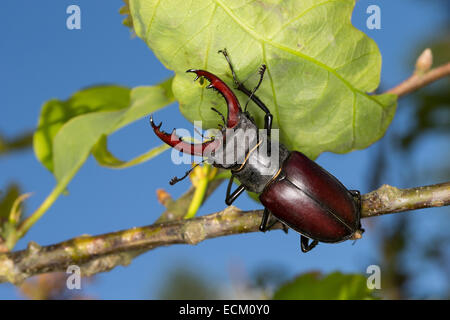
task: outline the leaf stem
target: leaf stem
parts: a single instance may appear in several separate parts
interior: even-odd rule
[[[202,167],[197,168],[202,171],[201,176],[197,183],[195,191],[187,212],[184,219],[189,219],[194,217],[203,202],[204,197],[208,186],[209,180],[209,174],[211,166],[207,164]]]
[[[16,235],[16,239],[9,244],[13,247],[19,239],[23,237],[28,231],[43,215],[53,204],[57,199],[61,193],[63,193],[69,183],[77,171],[76,171],[71,175],[66,177],[64,180],[60,181],[47,197],[35,211],[19,225]],[[13,248],[9,248],[10,250]]]

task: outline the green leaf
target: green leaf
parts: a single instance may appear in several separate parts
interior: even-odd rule
[[[98,86],[87,88],[76,93],[69,99],[64,101],[53,99],[45,103],[42,107],[37,130],[34,135],[33,140],[34,150],[37,158],[47,169],[53,172],[54,168],[53,149],[54,147],[53,142],[54,138],[61,128],[65,124],[75,117],[91,113],[109,111],[120,110],[129,106],[130,102],[130,89],[119,86],[111,85],[109,86]]]
[[[117,111],[99,112],[90,113],[77,117],[66,123],[56,135],[54,139],[54,174],[58,181],[63,181],[73,175],[84,162],[87,158],[92,148],[103,136],[108,135],[118,130],[126,125],[151,113],[173,102],[173,97],[170,91],[167,90],[167,85],[170,80],[161,85],[149,87],[138,87],[131,90],[130,99],[130,105],[126,108]]]
[[[296,278],[292,281],[281,286],[274,294],[273,299],[280,300],[348,300],[377,299],[373,290],[368,289],[365,276],[358,274],[343,274],[339,272],[335,272],[325,276],[315,272],[306,273]]]
[[[20,189],[18,185],[12,182],[7,188],[6,192],[0,191],[0,253],[8,251],[13,248],[11,246],[11,241],[15,241],[16,235],[16,228],[21,219],[21,214],[23,210],[23,201],[28,198],[30,194],[24,194],[20,195]]]
[[[162,146],[127,163],[118,164],[119,160],[106,150],[106,136],[118,130],[124,126],[161,108],[173,102],[173,96],[171,90],[171,78],[159,85],[150,87],[138,87],[131,90],[117,86],[102,86],[89,88],[76,93],[67,101],[52,100],[44,104],[39,122],[39,126],[34,137],[34,145],[36,156],[55,176],[59,182],[65,178],[71,177],[86,160],[95,144],[98,162],[107,163],[106,157],[115,163],[110,166],[130,166],[147,160],[163,151]]]
[[[226,60],[216,51],[227,48],[239,78],[243,80],[255,74],[262,63],[267,65],[266,77],[257,93],[274,115],[274,128],[280,128],[280,140],[290,148],[300,150],[313,159],[325,151],[342,153],[365,148],[383,136],[395,113],[396,95],[367,95],[378,87],[381,67],[381,55],[374,41],[351,25],[351,16],[354,5],[354,0],[264,1],[224,1],[220,0],[188,1],[129,0],[130,8],[136,34],[144,40],[166,67],[177,72],[172,86],[175,97],[180,103],[180,111],[190,120],[203,120],[205,128],[216,127],[219,120],[216,114],[209,109],[213,106],[224,113],[225,107],[223,99],[198,82],[193,84],[193,75],[184,72],[191,68],[205,69],[218,75],[231,86],[231,76]],[[263,113],[255,106],[250,103],[249,110],[262,128]],[[253,76],[246,84],[251,90],[256,83],[257,77]],[[238,92],[242,104],[248,99]]]

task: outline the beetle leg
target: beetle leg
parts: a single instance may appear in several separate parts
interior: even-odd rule
[[[266,129],[267,133],[267,138],[270,142],[273,117],[269,110],[265,105],[257,96],[253,94],[242,84],[240,84],[240,85],[237,89],[241,91],[250,97],[250,98],[261,110],[265,112],[264,123],[264,129]],[[269,157],[271,153],[271,145],[269,142],[267,147],[268,153]]]
[[[349,190],[350,193],[353,197],[357,204],[360,211],[361,211],[361,204],[362,204],[360,191],[358,190]]]
[[[258,73],[260,74],[260,78],[257,84],[251,92],[251,93],[248,100],[245,105],[244,109],[245,113],[247,111],[247,107],[249,102],[252,98],[254,95],[254,94],[260,86],[263,80],[264,74],[266,70],[266,66],[264,63],[263,66],[262,64]]]
[[[268,224],[271,219],[273,217],[270,211],[266,208],[264,210],[262,220],[259,229],[261,232],[265,232],[269,230],[278,222],[279,222],[282,224],[282,228],[285,233],[287,234],[288,232],[288,227],[283,223],[277,219],[276,218],[269,224]]]
[[[242,84],[239,81],[235,72],[232,64],[227,51],[225,47],[223,50],[220,50],[217,52],[223,54],[228,64],[232,74],[233,80],[234,83],[236,87],[240,87],[238,86]]]
[[[261,232],[265,232],[269,229],[267,225],[267,224],[269,220],[271,215],[270,211],[266,208],[265,207],[263,214],[263,215],[260,226],[259,225],[259,229]]]
[[[267,131],[268,140],[270,140],[272,126],[273,116],[270,111],[267,107],[254,93],[259,86],[262,81],[264,73],[266,69],[265,64],[260,70],[260,80],[258,84],[252,92],[242,83],[238,79],[226,49],[224,49],[219,51],[219,53],[222,53],[227,61],[232,74],[233,80],[237,89],[245,94],[264,112],[265,112],[265,116],[264,120],[265,122],[264,127]],[[268,143],[268,154],[270,157],[271,151],[271,145],[272,144]]]
[[[224,124],[225,125],[227,125],[224,115],[219,111],[213,107],[211,107],[211,110],[219,114],[221,117]]]
[[[289,229],[284,223],[275,218],[269,226],[268,225],[266,230],[270,230],[277,222],[280,222],[281,223],[283,232],[287,234],[288,233],[288,229]]]
[[[272,229],[273,226],[278,222],[280,222],[282,226],[282,229],[287,235],[288,231],[288,227],[283,223],[277,219],[275,219],[277,218],[273,219],[271,223],[267,226],[265,231],[264,232]]]
[[[307,252],[311,250],[318,244],[318,240],[313,240],[310,244],[309,242],[309,238],[305,237],[306,236],[301,235],[300,240],[301,244],[301,248],[302,252],[306,253]]]
[[[353,197],[357,204],[360,215],[361,214],[362,208],[362,203],[361,194],[359,190],[349,190],[350,193]],[[359,225],[358,230],[359,228],[361,235],[364,231],[365,230],[361,228],[361,223],[359,223]]]
[[[242,185],[241,185],[234,191],[230,195],[231,189],[231,187],[233,183],[234,176],[232,176],[229,181],[229,183],[227,189],[226,197],[225,202],[227,205],[231,205],[241,194],[245,189],[246,188]]]
[[[171,179],[169,183],[171,185],[173,185],[185,179],[194,169],[205,161],[207,160],[202,160],[201,162],[197,163],[191,167],[188,171],[186,171],[184,176],[180,178],[176,177],[176,176]]]

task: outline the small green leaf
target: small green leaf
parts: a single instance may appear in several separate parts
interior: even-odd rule
[[[138,87],[131,90],[120,86],[101,86],[89,88],[76,93],[68,101],[52,100],[44,104],[42,109],[38,128],[34,136],[34,147],[37,158],[55,175],[58,181],[75,173],[89,155],[93,146],[100,163],[114,167],[127,167],[147,160],[163,151],[163,147],[157,148],[126,163],[122,162],[114,157],[106,148],[106,137],[124,126],[169,104],[174,100],[171,90],[171,79],[158,85],[150,87]]]
[[[131,160],[127,161],[123,161],[117,158],[108,150],[107,143],[107,138],[104,134],[100,139],[94,146],[92,150],[92,154],[100,165],[111,168],[117,169],[121,169],[133,166],[149,160],[154,157],[158,155],[164,151],[170,148],[167,144],[164,144],[154,148],[143,154],[136,157]]]
[[[173,86],[174,95],[180,103],[180,110],[189,121],[202,120],[204,128],[216,127],[219,120],[216,114],[209,109],[213,107],[226,114],[223,99],[197,82],[193,83],[193,76],[184,72],[189,68],[205,69],[217,75],[232,86],[230,70],[223,56],[217,53],[220,49],[227,48],[240,81],[250,78],[245,84],[251,89],[255,86],[257,76],[253,78],[261,64],[267,65],[267,72],[257,94],[267,105],[274,116],[274,128],[280,128],[280,141],[291,149],[300,150],[313,159],[325,151],[340,153],[366,148],[383,136],[394,115],[396,107],[396,95],[368,95],[379,86],[381,67],[381,55],[375,42],[350,24],[355,0],[312,0],[304,1],[268,0],[243,2],[238,0],[231,1],[215,0],[195,1],[159,0],[129,0],[130,10],[136,34],[143,39],[167,68],[176,71]],[[262,128],[264,113],[251,103],[248,109]],[[238,97],[243,105],[248,98],[238,91]]]
[[[119,86],[112,85],[108,86],[98,86],[87,88],[76,93],[69,99],[64,101],[53,99],[45,103],[42,107],[37,130],[34,135],[33,140],[34,150],[37,158],[47,169],[53,172],[54,168],[53,156],[54,148],[53,142],[54,138],[65,123],[78,116],[96,112],[111,111],[123,109],[129,106],[130,100],[130,89]]]
[[[54,174],[58,181],[62,181],[74,174],[87,158],[93,146],[100,140],[102,136],[108,135],[116,131],[130,123],[147,115],[173,102],[173,97],[170,91],[166,90],[169,80],[161,85],[149,87],[138,87],[131,90],[130,106],[117,111],[99,112],[94,112],[82,115],[75,118],[65,124],[56,135],[53,142],[54,160]]]
[[[124,21],[123,19],[122,24],[130,28],[131,30],[133,27],[133,23],[132,18],[130,14],[129,7],[129,1],[127,0],[123,0],[124,4],[119,10],[119,12],[120,14],[125,16]]]
[[[280,300],[367,300],[372,300],[377,298],[373,290],[367,288],[367,280],[364,275],[356,274],[344,274],[339,272],[335,272],[324,276],[319,273],[313,272],[306,273],[283,285],[275,292],[273,299]]]
[[[2,220],[7,220],[11,211],[13,207],[14,203],[19,196],[20,194],[20,189],[18,185],[13,183],[8,186],[6,191],[0,191],[0,229],[1,227]]]
[[[20,195],[20,188],[15,183],[8,186],[6,193],[0,192],[0,252],[9,251],[13,247],[12,243],[15,243],[17,238],[17,226],[21,219],[23,208],[23,203],[31,194],[24,194]]]
[[[27,194],[23,194],[16,198],[11,209],[9,216],[9,221],[13,226],[17,225],[21,219],[23,211],[23,204],[27,198],[28,199],[32,194],[33,193],[25,193]]]

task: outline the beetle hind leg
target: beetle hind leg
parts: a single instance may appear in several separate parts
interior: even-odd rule
[[[360,191],[356,190],[349,190],[350,193],[353,197],[358,207],[359,213],[360,214],[361,214],[362,208],[362,200]],[[361,223],[359,221],[358,232],[361,236],[362,234],[363,232],[364,234],[364,230],[361,226]]]
[[[313,240],[310,244],[309,242],[309,238],[305,237],[306,236],[301,235],[300,239],[301,245],[301,249],[303,253],[305,253],[313,249],[318,244],[318,240]]]
[[[361,198],[361,194],[359,190],[349,190],[350,193],[353,197],[357,204],[360,211],[361,211],[361,206],[362,202]]]

